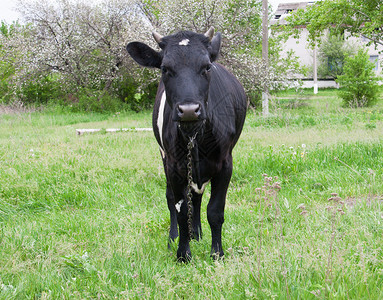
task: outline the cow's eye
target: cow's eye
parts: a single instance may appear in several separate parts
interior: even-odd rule
[[[170,77],[174,77],[175,76],[175,72],[170,68],[165,66],[161,66],[161,70],[163,75],[166,75]]]
[[[167,74],[168,72],[168,68],[164,67],[166,66],[161,66],[161,70],[163,74]]]
[[[204,75],[205,75],[210,72],[211,68],[211,65],[210,64],[208,65],[203,68],[202,67],[201,74]]]

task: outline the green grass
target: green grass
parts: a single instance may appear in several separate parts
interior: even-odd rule
[[[165,179],[157,145],[151,132],[122,132],[113,134],[99,133],[76,136],[75,128],[150,127],[151,113],[88,114],[54,111],[0,115],[0,299],[164,299],[168,298],[219,299],[276,299],[382,299],[383,293],[383,105],[357,110],[342,108],[335,92],[330,90],[314,95],[307,91],[303,94],[286,93],[273,100],[271,117],[264,118],[256,111],[249,111],[243,133],[234,152],[234,172],[228,193],[223,234],[225,261],[210,260],[210,231],[206,218],[206,206],[211,190],[205,192],[202,217],[203,241],[190,243],[194,259],[188,265],[175,263],[176,245],[167,250],[169,219],[165,195]],[[336,192],[341,199],[327,200]],[[266,181],[263,173],[273,178],[271,182]],[[274,187],[279,181],[281,189]]]

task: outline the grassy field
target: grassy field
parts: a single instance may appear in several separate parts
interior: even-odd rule
[[[342,108],[335,92],[330,90],[314,96],[309,92],[297,95],[292,92],[279,95],[273,102],[272,115],[265,119],[257,112],[249,111],[242,136],[234,152],[234,173],[228,193],[223,233],[224,261],[210,260],[210,231],[206,218],[206,206],[210,191],[205,191],[202,217],[203,241],[190,243],[194,259],[188,264],[175,263],[176,245],[167,250],[169,219],[165,195],[165,179],[157,145],[151,132],[96,133],[76,136],[75,128],[151,127],[151,113],[91,114],[77,114],[54,111],[0,114],[0,299],[317,299],[383,299],[383,100],[378,106],[358,110]]]

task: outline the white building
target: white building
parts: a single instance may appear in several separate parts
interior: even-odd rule
[[[293,50],[298,58],[301,64],[307,66],[310,71],[307,76],[298,75],[296,76],[302,78],[304,83],[303,87],[313,87],[313,68],[314,52],[308,41],[308,32],[303,26],[298,40],[291,36],[286,42],[284,46],[283,51]],[[289,14],[298,9],[303,9],[315,3],[313,0],[309,2],[281,3],[278,7],[270,24],[276,26],[279,24],[287,24],[285,19]],[[383,48],[380,44],[375,50],[375,45],[371,45],[368,47],[368,53],[371,61],[375,63],[375,72],[378,74],[383,74],[382,66],[383,62]],[[354,37],[345,35],[349,41],[357,46],[366,46],[369,41],[366,37]],[[324,80],[319,77],[318,84],[319,87],[336,87],[334,80]],[[382,52],[380,55],[379,51]]]

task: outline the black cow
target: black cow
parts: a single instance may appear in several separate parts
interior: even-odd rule
[[[210,28],[205,34],[183,31],[164,37],[154,32],[153,36],[161,49],[159,52],[140,42],[132,42],[127,45],[127,50],[134,60],[142,66],[159,68],[162,72],[154,107],[153,118],[153,129],[162,155],[167,182],[166,194],[171,221],[169,239],[173,240],[178,236],[177,223],[179,228],[179,241],[177,257],[180,261],[190,260],[191,254],[189,243],[187,194],[188,182],[192,192],[192,234],[197,240],[202,236],[200,216],[201,198],[207,184],[211,181],[211,196],[207,208],[207,217],[211,228],[212,236],[211,253],[213,257],[222,257],[224,253],[222,247],[221,236],[226,195],[232,172],[232,151],[241,133],[245,118],[247,103],[244,89],[234,76],[221,65],[213,62],[217,59],[221,44],[221,33],[214,34],[214,29]],[[187,147],[191,142],[194,147],[192,151],[192,180],[188,180],[187,157],[189,153]]]

